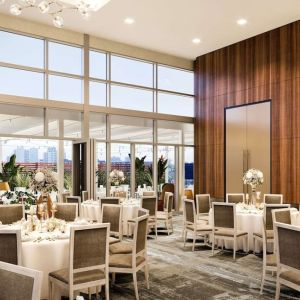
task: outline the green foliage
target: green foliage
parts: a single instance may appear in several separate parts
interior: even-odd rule
[[[6,163],[2,163],[2,172],[0,172],[0,180],[4,182],[8,182],[9,185],[11,190],[14,190],[15,187],[19,185],[18,184],[17,179],[19,175],[23,168],[19,165],[16,165],[16,156],[14,153],[10,158],[9,162]]]
[[[148,185],[152,185],[152,179],[150,173],[149,175],[149,170],[150,169],[146,168],[145,162],[146,156],[141,157],[143,158],[136,157],[135,160],[135,173],[136,189],[139,185],[142,186],[145,184]],[[130,155],[129,156],[130,158]]]
[[[157,163],[157,184],[160,184],[165,183],[165,172],[168,167],[168,159],[165,159],[162,154]],[[149,173],[151,178],[153,178],[153,170],[152,166],[149,166],[148,169]]]
[[[31,173],[27,172],[22,172],[24,173],[19,173],[16,178],[16,182],[18,187],[25,187],[27,189],[29,188],[31,176]]]
[[[71,172],[65,172],[64,175],[64,188],[69,191],[73,190],[72,189],[72,176]]]
[[[106,171],[104,170],[100,170],[100,169],[96,171],[97,181],[97,186],[100,187],[101,185],[106,186],[106,182],[107,180],[106,175]]]

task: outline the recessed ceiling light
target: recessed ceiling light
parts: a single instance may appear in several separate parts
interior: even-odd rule
[[[128,17],[124,19],[124,23],[127,24],[129,24],[130,25],[135,23],[135,19],[131,18],[132,17]]]
[[[201,43],[201,39],[197,38],[195,38],[191,41],[195,44],[200,44]]]
[[[248,22],[245,18],[241,18],[237,20],[237,24],[241,26],[243,26],[247,24]]]

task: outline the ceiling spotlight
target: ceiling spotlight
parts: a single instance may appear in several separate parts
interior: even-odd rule
[[[238,19],[237,22],[238,25],[243,26],[247,24],[248,22],[246,19],[242,18],[240,19]]]
[[[191,41],[195,44],[200,44],[201,43],[201,39],[197,38],[195,38]]]
[[[129,24],[130,25],[135,23],[135,20],[132,18],[128,17],[124,19],[124,23],[127,24]]]

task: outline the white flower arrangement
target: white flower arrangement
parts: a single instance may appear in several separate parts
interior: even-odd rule
[[[249,185],[253,188],[254,188],[263,184],[264,180],[263,174],[260,170],[252,168],[246,171],[243,176],[243,180],[244,184],[248,184]]]
[[[114,169],[114,170],[110,172],[109,179],[109,181],[115,185],[116,186],[123,182],[124,182],[125,178],[123,171],[118,170]]]
[[[57,191],[57,174],[54,172],[48,169],[44,168],[45,169],[38,169],[33,175],[30,182],[30,188],[35,191],[43,193],[50,193],[53,191]]]

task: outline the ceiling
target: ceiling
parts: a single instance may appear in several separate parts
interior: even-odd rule
[[[98,12],[92,14],[89,20],[83,20],[75,11],[64,12],[65,28],[120,42],[137,46],[190,59],[194,59],[198,56],[261,33],[300,19],[300,0],[190,0],[112,0]],[[51,17],[43,15],[34,9],[29,9],[23,12],[22,17],[52,25]],[[0,12],[7,14],[9,6],[14,0],[6,0],[6,4],[0,6]],[[130,26],[122,21],[127,17],[133,17],[136,22]],[[248,25],[240,26],[235,23],[240,18],[248,19]],[[203,41],[197,45],[192,43],[192,38],[199,38]]]

